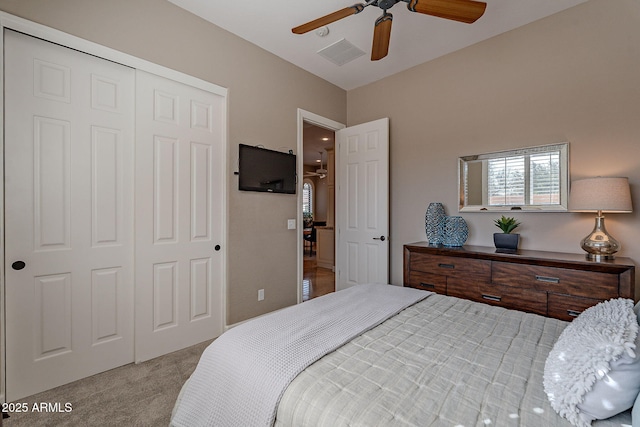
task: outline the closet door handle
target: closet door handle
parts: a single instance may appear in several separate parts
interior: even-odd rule
[[[12,268],[15,270],[21,270],[25,268],[26,267],[26,263],[23,261],[16,261],[12,263]]]

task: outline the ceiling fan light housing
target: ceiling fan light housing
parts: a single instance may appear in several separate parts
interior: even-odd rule
[[[384,10],[386,10],[390,8],[400,1],[401,0],[378,0],[377,5],[380,8]]]

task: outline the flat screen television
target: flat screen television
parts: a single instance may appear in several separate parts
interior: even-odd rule
[[[259,147],[239,144],[239,190],[277,193],[296,194],[296,155],[272,150]]]

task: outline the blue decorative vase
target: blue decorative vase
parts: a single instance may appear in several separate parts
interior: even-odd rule
[[[438,245],[443,243],[444,233],[444,226],[445,210],[443,204],[438,202],[430,203],[427,209],[425,217],[425,228],[427,239],[430,245]]]
[[[461,216],[446,216],[444,220],[444,231],[443,246],[458,247],[463,245],[466,241],[468,237],[468,227],[466,221]]]

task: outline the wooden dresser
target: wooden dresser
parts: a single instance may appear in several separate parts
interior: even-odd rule
[[[587,260],[584,255],[526,250],[519,250],[515,253],[497,253],[494,247],[470,246],[455,248],[430,246],[425,241],[404,245],[404,286],[412,287],[509,308],[535,313],[564,320],[571,320],[585,309],[607,299],[621,297],[635,299],[635,267],[632,259],[619,257],[611,261],[597,262]]]

